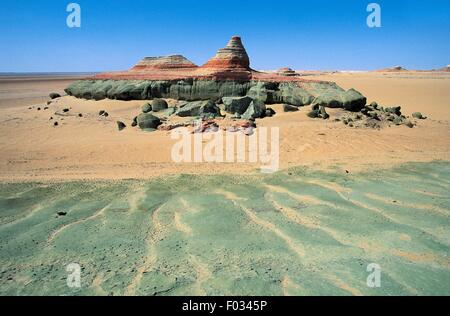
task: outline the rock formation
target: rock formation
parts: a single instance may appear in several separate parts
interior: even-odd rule
[[[189,68],[187,69],[197,68],[198,66],[193,63],[183,56],[181,55],[169,55],[171,56],[153,57],[147,57],[143,59],[130,70],[132,71],[136,71],[162,69],[182,69]]]
[[[340,107],[353,111],[361,110],[366,103],[366,98],[354,89],[346,91],[335,84],[331,82],[313,80],[295,76],[295,72],[288,68],[275,73],[258,72],[250,68],[250,60],[239,36],[233,36],[225,47],[221,49],[207,62],[200,68],[181,55],[176,55],[161,57],[146,57],[128,71],[99,74],[91,78],[77,81],[66,88],[67,94],[80,98],[100,100],[105,98],[123,100],[149,100],[165,98],[189,101],[202,101],[223,102],[230,113],[242,115],[248,111],[247,116],[265,115],[266,111],[265,104],[282,103],[298,107],[311,104],[332,107]],[[207,112],[214,107],[209,105],[205,108],[194,103],[192,113]],[[154,111],[156,105],[152,104]],[[252,107],[248,110],[251,103]]]

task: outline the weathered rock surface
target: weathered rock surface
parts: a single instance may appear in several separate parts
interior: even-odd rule
[[[294,112],[299,110],[298,107],[287,104],[283,104],[283,111],[286,112]]]
[[[193,63],[183,56],[181,55],[168,55],[170,56],[152,57],[147,57],[143,59],[131,69],[137,71],[147,70],[164,69],[191,69],[199,67]]]
[[[224,98],[241,98],[244,103],[224,104],[228,112],[243,115],[246,111],[252,100],[266,104],[281,103],[296,106],[315,104],[330,107],[339,107],[352,111],[359,111],[366,103],[366,98],[354,89],[346,91],[331,82],[308,80],[298,76],[292,76],[295,72],[288,68],[283,69],[277,73],[267,73],[255,71],[250,68],[250,60],[240,38],[234,35],[225,47],[221,49],[204,65],[199,67],[180,55],[175,55],[160,57],[146,57],[129,71],[113,73],[103,73],[87,79],[76,81],[66,88],[67,94],[80,98],[99,100],[107,98],[121,100],[134,100],[171,99],[191,101],[204,101],[211,100],[217,103]],[[153,106],[153,112],[159,110]]]
[[[161,126],[161,120],[157,117],[149,113],[141,113],[141,114],[137,116],[137,125],[142,129],[146,130],[150,130],[157,129],[160,124]]]
[[[245,113],[250,104],[253,100],[253,99],[247,96],[243,97],[223,97],[222,99],[222,103],[223,101],[225,111],[232,114],[236,113],[241,114],[241,115]]]
[[[257,100],[253,100],[250,104],[245,112],[240,118],[247,119],[263,118],[266,114],[266,107],[264,103],[264,102]]]
[[[160,99],[159,98],[152,100],[151,106],[152,104],[152,110],[153,112],[157,112],[162,111],[168,109],[168,105],[166,101],[164,99]]]
[[[196,101],[188,103],[177,111],[175,115],[182,117],[187,117],[210,116],[220,116],[220,109],[211,99],[206,101]]]
[[[215,56],[208,61],[203,67],[206,68],[220,69],[239,68],[246,70],[250,70],[250,61],[246,51],[242,43],[241,38],[237,36],[233,36],[228,43],[224,48],[219,49]]]
[[[148,113],[152,111],[152,105],[149,103],[147,103],[143,105],[142,108],[141,107],[143,113]]]

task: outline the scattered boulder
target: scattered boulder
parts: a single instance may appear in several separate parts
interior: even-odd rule
[[[161,120],[157,117],[149,113],[140,113],[142,114],[138,115],[136,120],[139,127],[144,130],[153,130],[157,129],[160,124],[161,126]]]
[[[410,128],[413,128],[415,126],[412,122],[408,120],[408,121],[405,122],[404,125]]]
[[[154,98],[151,104],[151,105],[153,112],[158,112],[164,110],[168,108],[168,104],[167,103],[164,99],[160,99],[156,98],[155,100]]]
[[[69,112],[70,109],[66,108],[65,107],[62,111],[65,113]]]
[[[83,115],[84,114],[80,113],[79,112],[78,117],[83,117]]]
[[[412,112],[412,117],[418,119],[425,119],[428,117],[423,116],[422,113],[418,112],[414,112],[413,114]]]
[[[396,114],[394,115],[399,115],[403,114],[401,112],[401,106],[396,106],[398,107],[389,107],[385,108],[384,112],[385,111],[387,113]]]
[[[323,119],[328,119],[330,117],[328,113],[326,111],[324,106],[320,106],[319,109],[319,117],[321,117]]]
[[[59,216],[63,216],[67,215],[67,212],[63,211],[58,211],[57,214]]]
[[[248,107],[244,114],[242,114],[241,118],[246,119],[250,119],[261,118],[265,116],[266,112],[266,108],[265,103],[259,100],[253,100]],[[235,114],[239,115],[238,111]]]
[[[137,117],[134,117],[131,125],[133,127],[137,126]]]
[[[312,110],[311,111],[307,113],[307,116],[311,118],[318,118],[327,119],[329,118],[329,114],[326,112],[325,107],[324,105],[318,105],[316,104],[312,106]]]
[[[241,114],[241,115],[245,113],[253,99],[247,96],[243,96],[245,97],[223,97],[222,99],[222,103],[223,101],[225,111],[232,114],[237,113]]]
[[[307,116],[311,118],[318,118],[320,113],[318,109],[315,109],[311,110],[311,111],[307,113]]]
[[[60,124],[58,122],[54,122],[54,126],[58,126]]]
[[[179,109],[176,113],[177,116],[184,117],[212,116],[221,116],[220,109],[211,99],[206,101],[196,101],[187,103],[186,105]]]
[[[265,116],[267,117],[271,117],[275,115],[277,113],[271,108],[267,108],[265,112]]]
[[[37,110],[40,111],[41,109],[42,108],[38,107]]]
[[[106,112],[104,110],[100,110],[99,112],[99,116],[103,116]]]
[[[142,112],[144,113],[148,113],[152,111],[152,105],[149,103],[147,103],[143,105],[142,108]]]
[[[60,98],[61,96],[60,94],[53,92],[49,94],[49,97],[52,99]]]
[[[108,117],[109,115],[108,111],[107,113],[106,111],[103,115],[104,117]]]
[[[119,121],[117,121],[118,130],[121,131],[126,128],[126,126],[123,122]]]
[[[350,89],[344,93],[342,97],[343,107],[345,110],[352,111],[360,111],[366,105],[367,99],[359,92],[354,89]]]
[[[283,111],[286,112],[294,112],[299,110],[298,107],[287,104],[283,104]]]

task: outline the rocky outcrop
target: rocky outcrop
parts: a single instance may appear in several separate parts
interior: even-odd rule
[[[284,68],[280,68],[282,69],[277,70],[277,74],[281,75],[282,76],[299,76],[299,74],[290,68],[286,67]]]
[[[219,49],[215,56],[208,61],[202,68],[223,69],[235,69],[250,70],[250,61],[246,51],[242,43],[241,38],[237,36],[233,36],[228,43],[224,48]]]
[[[169,55],[171,56],[153,57],[147,57],[143,59],[130,70],[133,71],[154,70],[163,69],[193,69],[199,67],[193,63],[183,56],[181,55]]]
[[[146,57],[129,71],[99,74],[91,78],[74,82],[66,89],[67,94],[79,98],[99,100],[107,98],[121,100],[135,100],[172,99],[189,101],[201,101],[224,102],[226,111],[232,114],[244,115],[253,100],[254,104],[247,116],[261,116],[266,104],[280,103],[295,106],[316,105],[330,107],[339,107],[353,111],[359,111],[366,103],[366,98],[355,90],[351,89],[347,91],[330,82],[307,79],[297,76],[293,76],[295,72],[288,68],[284,68],[277,73],[268,73],[255,71],[250,68],[250,60],[240,37],[234,35],[225,47],[221,49],[204,65],[199,67],[180,55],[174,55],[162,57]],[[153,104],[151,109],[155,112],[159,111],[158,107]],[[162,107],[163,112],[168,107]]]
[[[221,115],[220,109],[213,101],[209,100],[207,101],[202,101],[190,102],[185,105],[176,112],[175,114],[180,117],[215,117]]]

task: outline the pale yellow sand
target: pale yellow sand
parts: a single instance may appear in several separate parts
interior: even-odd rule
[[[147,133],[131,127],[131,119],[138,114],[143,101],[87,101],[65,96],[49,106],[49,110],[28,110],[29,106],[36,105],[35,98],[46,100],[47,91],[60,90],[51,82],[32,81],[25,84],[29,89],[42,91],[33,95],[17,93],[17,85],[24,87],[24,83],[4,83],[0,82],[0,181],[42,180],[146,178],[168,174],[189,173],[256,172],[261,164],[227,164],[191,163],[177,164],[172,162],[170,153],[174,141],[170,139],[170,132]],[[439,73],[403,73],[399,74],[367,73],[337,74],[312,76],[311,78],[335,81],[344,88],[354,87],[368,97],[369,102],[376,101],[384,106],[401,105],[404,114],[408,115],[419,110],[430,118],[419,121],[417,127],[410,129],[404,126],[397,126],[380,130],[350,128],[332,120],[342,114],[341,110],[329,110],[330,121],[314,120],[307,117],[308,106],[295,113],[282,113],[280,106],[273,106],[277,113],[275,117],[256,121],[259,126],[280,127],[280,164],[282,168],[294,166],[313,166],[319,168],[327,168],[337,165],[352,172],[376,165],[384,166],[411,161],[429,161],[437,159],[450,160],[450,75]],[[54,113],[66,107],[71,107],[70,116],[62,117]],[[116,120],[124,121],[129,127],[119,133]],[[107,118],[98,117],[98,110],[106,110],[111,115]],[[48,119],[52,116],[61,124],[57,127],[53,127],[53,122]],[[46,103],[38,101],[42,109]],[[76,117],[81,112],[83,117]]]

